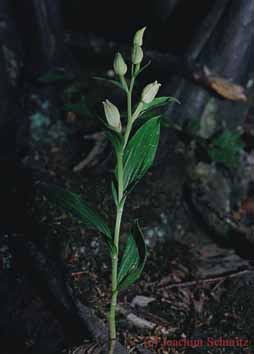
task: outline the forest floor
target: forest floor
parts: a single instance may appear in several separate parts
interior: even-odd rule
[[[119,338],[128,349],[129,353],[144,353],[149,350],[155,353],[253,353],[254,306],[252,300],[254,293],[254,276],[250,262],[239,257],[234,250],[220,248],[207,234],[198,223],[184,199],[182,189],[188,175],[188,159],[184,150],[171,130],[163,133],[170,136],[165,151],[165,145],[160,149],[157,162],[140,185],[133,191],[128,201],[124,216],[124,225],[122,231],[122,239],[126,240],[126,233],[134,219],[139,219],[148,247],[148,260],[140,281],[120,293],[117,313]],[[44,145],[35,143],[28,164],[41,171],[48,180],[71,191],[80,193],[86,201],[108,219],[109,223],[113,225],[114,207],[111,197],[110,183],[114,164],[110,147],[105,138],[93,121],[85,121],[75,114],[67,113],[63,119],[64,139],[53,138]],[[94,310],[98,317],[105,321],[110,301],[110,259],[104,243],[96,233],[85,228],[63,211],[50,204],[48,200],[39,193],[36,203],[36,208],[42,229],[46,231],[45,240],[49,250],[54,249],[61,253],[62,260],[68,265],[70,282],[80,300]],[[87,159],[92,150],[93,155],[91,160]],[[84,166],[80,169],[80,162],[85,160]]]
[[[119,340],[127,347],[129,353],[170,353],[174,354],[225,353],[254,353],[254,307],[253,303],[254,291],[254,273],[251,262],[251,257],[241,257],[232,249],[219,246],[199,221],[199,215],[192,210],[185,197],[183,190],[190,177],[189,172],[192,163],[186,147],[181,143],[172,128],[165,128],[162,132],[162,141],[154,166],[129,197],[124,215],[124,224],[122,230],[122,247],[133,220],[138,218],[148,247],[148,259],[142,276],[138,282],[120,293],[117,312]],[[111,196],[111,179],[113,175],[114,161],[110,146],[96,121],[92,118],[87,119],[67,110],[50,123],[47,116],[48,98],[41,100],[34,94],[35,111],[31,117],[31,134],[33,138],[31,152],[24,162],[26,166],[36,171],[36,183],[44,182],[52,183],[80,194],[89,205],[105,216],[111,226],[114,222],[114,206]],[[110,300],[110,259],[105,245],[99,235],[83,226],[64,211],[52,205],[38,189],[32,212],[40,226],[45,239],[40,241],[51,256],[58,255],[67,266],[69,282],[80,300],[95,311],[96,315],[105,322]],[[82,89],[89,102],[100,102],[105,98],[105,86],[92,83],[84,76]],[[112,91],[113,102],[121,101],[119,94]],[[98,74],[88,68],[89,77]],[[223,198],[223,190],[218,190],[219,196]]]

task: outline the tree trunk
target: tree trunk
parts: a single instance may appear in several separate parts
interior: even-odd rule
[[[220,2],[223,12],[215,1],[213,13],[217,15],[218,25],[214,27],[209,15],[208,23],[212,26],[211,30],[207,29],[206,43],[203,42],[204,38],[200,35],[196,36],[197,43],[193,43],[186,56],[190,58],[194,55],[202,65],[206,65],[212,73],[237,82],[246,85],[248,78],[247,74],[249,71],[250,48],[254,37],[254,4],[252,0],[247,0],[243,2]],[[237,126],[243,117],[243,113],[246,109],[245,105],[241,103],[222,100],[210,94],[204,89],[184,80],[173,80],[167,90],[170,95],[180,98],[182,104],[179,106],[170,107],[167,113],[169,118],[179,122],[186,119],[201,119],[202,130],[202,134],[206,137],[213,133],[217,126],[216,117],[219,117],[220,121],[225,120],[229,127],[233,127]]]
[[[0,90],[1,105],[0,114],[0,158],[9,158],[9,156],[17,156],[22,149],[20,138],[22,137],[23,131],[20,135],[20,127],[25,125],[28,133],[28,119],[26,109],[21,103],[23,99],[27,94],[24,89],[30,81],[61,63],[63,55],[63,31],[58,0],[53,1],[45,0],[41,1],[35,0],[14,3],[10,0],[3,0],[0,4],[0,18],[1,22],[0,31],[0,71],[1,75]],[[27,22],[27,17],[31,20]],[[24,103],[28,105],[29,101]]]
[[[22,39],[22,43],[24,50],[25,60],[25,72],[31,76],[35,77],[57,66],[62,65],[64,48],[63,37],[63,28],[61,12],[61,4],[59,0],[49,1],[51,0],[31,0],[24,3],[16,2],[15,10],[16,14],[16,19]],[[30,21],[26,20],[30,17]]]
[[[189,60],[196,60],[209,39],[214,31],[224,12],[230,1],[231,0],[217,0],[214,4],[208,15],[206,16],[196,34],[193,38],[189,48],[187,52],[187,56]]]

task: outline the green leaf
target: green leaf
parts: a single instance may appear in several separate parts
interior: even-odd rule
[[[126,150],[124,154],[124,177],[123,175],[124,183],[124,191],[131,184],[141,179],[147,171],[151,166],[154,160],[158,145],[159,141],[160,129],[160,121],[158,117],[154,117],[148,121],[138,129],[134,136],[132,137],[127,146]]]
[[[73,112],[78,114],[82,116],[92,118],[93,116],[90,110],[87,105],[86,101],[84,97],[82,97],[81,101],[77,103],[73,103],[67,104],[64,105],[64,110],[68,112]]]
[[[223,133],[213,139],[210,145],[208,152],[209,156],[215,161],[223,163],[226,166],[230,168],[237,166],[238,162],[239,162],[240,152],[244,147],[244,144],[242,140],[241,133],[237,132],[233,132],[229,130],[225,130]]]
[[[138,118],[135,122],[136,126],[139,127],[141,126],[146,122],[152,118],[157,117],[159,120],[160,118],[161,127],[162,125],[162,124],[165,119],[163,115],[164,114],[160,114],[154,115],[156,114],[152,111],[148,111],[147,114],[143,115],[139,117]]]
[[[121,135],[116,132],[106,131],[106,135],[108,139],[111,143],[114,148],[114,149],[117,155],[119,153],[123,144],[123,139]]]
[[[105,78],[99,77],[94,77],[95,81],[96,80],[107,82],[112,84],[125,91],[125,90],[121,83],[115,80]]]
[[[136,223],[133,228],[132,232],[129,233],[125,249],[122,258],[119,269],[118,276],[118,288],[119,290],[127,287],[135,282],[140,276],[143,270],[146,260],[147,256],[147,252],[145,243],[143,235],[138,223]]]
[[[63,189],[57,186],[47,185],[44,189],[46,195],[49,199],[51,201],[76,217],[84,224],[88,226],[96,229],[105,236],[105,239],[112,252],[113,248],[113,243],[111,231],[110,229],[102,217],[100,216],[88,206],[84,200],[77,194]]]
[[[141,74],[149,65],[150,67],[151,61],[150,59],[146,64],[141,67],[135,75],[136,79],[137,77],[137,76]]]
[[[62,70],[52,70],[54,71],[50,71],[40,77],[38,80],[43,83],[56,83],[54,82],[60,81],[67,80],[66,73]]]
[[[120,133],[110,131],[106,131],[106,135],[108,139],[111,143],[115,151],[117,157],[120,152],[124,143],[123,138]],[[114,170],[114,174],[117,181],[117,172],[116,167]]]
[[[170,103],[171,102],[178,102],[176,103],[180,104],[180,101],[173,97],[163,96],[162,97],[158,97],[154,98],[154,100],[150,103],[148,103],[144,104],[143,109],[141,113],[141,116],[147,112],[148,111],[157,108],[161,107]]]
[[[114,183],[113,181],[111,186],[112,188],[112,194],[115,205],[118,206],[118,194]]]
[[[124,252],[119,269],[118,276],[118,286],[120,286],[123,281],[131,272],[133,270],[137,268],[139,261],[139,255],[138,250],[136,246],[135,240],[133,237],[132,233],[129,233]]]

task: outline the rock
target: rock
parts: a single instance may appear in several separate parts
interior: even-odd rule
[[[150,303],[156,300],[155,299],[155,298],[143,296],[141,295],[142,296],[137,295],[139,296],[135,296],[131,303],[131,307],[136,307],[134,306],[142,307],[142,308],[147,306]]]
[[[133,325],[138,328],[142,329],[146,329],[153,330],[155,328],[156,324],[146,320],[146,319],[141,318],[132,313],[130,313],[129,315],[128,313],[127,320]]]

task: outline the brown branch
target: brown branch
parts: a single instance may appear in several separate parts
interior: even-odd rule
[[[81,160],[78,164],[74,166],[73,171],[75,172],[79,172],[83,169],[88,165],[95,166],[98,162],[97,158],[104,150],[106,145],[106,141],[105,134],[100,132],[98,132],[89,137],[91,140],[91,138],[95,140],[95,145],[85,158]]]
[[[166,285],[161,286],[161,288],[165,289],[180,288],[185,287],[189,287],[194,285],[198,285],[204,283],[210,283],[214,282],[223,281],[247,274],[252,273],[254,272],[254,270],[252,269],[247,269],[243,270],[227,273],[225,275],[221,275],[207,278],[190,281],[175,283],[171,284],[164,286]]]

